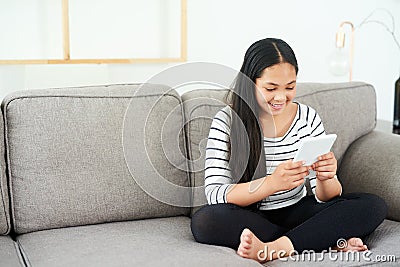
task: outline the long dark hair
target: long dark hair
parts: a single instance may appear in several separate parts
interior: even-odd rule
[[[290,46],[282,40],[273,38],[266,38],[253,43],[248,49],[245,54],[243,63],[239,75],[236,77],[233,88],[227,95],[227,100],[233,110],[232,115],[230,141],[230,166],[232,177],[240,183],[248,182],[255,178],[266,176],[265,156],[263,144],[263,135],[259,124],[258,113],[259,108],[255,96],[255,83],[257,78],[261,77],[263,70],[271,66],[281,63],[288,63],[294,66],[297,75],[298,67],[296,58],[294,53]]]

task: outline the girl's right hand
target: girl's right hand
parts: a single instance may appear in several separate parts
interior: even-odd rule
[[[303,166],[304,162],[300,161],[298,162],[293,162],[293,160],[288,160],[278,165],[275,170],[270,176],[271,182],[273,187],[275,188],[276,192],[281,191],[289,190],[293,188],[297,187],[304,183],[304,178],[309,174],[309,170],[311,170],[311,166]]]

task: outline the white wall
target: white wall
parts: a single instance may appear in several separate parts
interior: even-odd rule
[[[198,61],[219,63],[236,69],[240,68],[245,51],[252,42],[265,37],[276,37],[284,39],[292,46],[298,58],[300,70],[298,78],[299,82],[336,82],[347,81],[347,76],[335,77],[328,70],[328,58],[334,49],[335,34],[341,21],[348,20],[357,25],[376,8],[385,8],[391,11],[395,18],[396,34],[400,40],[400,0],[283,0],[277,1],[265,0],[188,0],[188,62]],[[101,65],[6,65],[0,66],[0,98],[13,91],[23,89],[133,82],[144,82],[159,72],[175,64],[165,64]],[[389,33],[381,25],[370,23],[356,29],[355,37],[355,48],[353,80],[369,82],[375,86],[377,93],[379,119],[391,120],[393,115],[394,83],[400,74],[400,52]],[[383,12],[377,12],[371,19],[379,20],[391,27],[390,17]],[[1,6],[7,4],[10,0],[0,0],[0,19],[6,17]],[[31,1],[37,5],[42,2],[49,4],[50,0]],[[19,17],[19,14],[11,14],[11,17]],[[44,23],[42,19],[32,23]],[[49,32],[55,27],[46,27]],[[15,50],[9,53],[15,55]],[[21,32],[14,34],[21,36]]]

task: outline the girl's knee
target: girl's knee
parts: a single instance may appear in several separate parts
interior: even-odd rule
[[[370,193],[360,193],[361,198],[367,202],[368,202],[371,207],[376,208],[387,209],[387,207],[386,203],[383,198],[382,198],[377,195]]]
[[[354,193],[354,194],[361,202],[364,208],[368,210],[374,211],[374,212],[377,216],[378,217],[382,219],[386,218],[388,208],[386,203],[385,200],[377,195],[370,193]]]
[[[368,194],[368,198],[370,203],[371,208],[377,212],[379,212],[383,218],[383,219],[386,218],[387,214],[388,207],[384,199],[376,195],[372,194]]]
[[[203,207],[194,213],[191,219],[191,223],[190,225],[193,236],[197,242],[202,242],[202,241],[204,234],[204,229],[205,225],[208,225],[204,222],[207,222],[207,214],[203,209],[206,207]]]
[[[213,205],[207,205],[201,208],[192,216],[191,221],[191,230],[194,237],[196,241],[201,242],[206,242],[209,236],[215,234],[215,229],[218,228],[219,224],[226,224],[226,219],[229,218],[229,214],[228,214],[233,207],[232,204],[217,204]]]
[[[193,215],[191,219],[191,230],[196,240],[199,241],[197,237],[202,235],[203,229],[211,220],[210,219],[210,213],[208,207],[209,206],[203,206],[203,207],[196,211]]]

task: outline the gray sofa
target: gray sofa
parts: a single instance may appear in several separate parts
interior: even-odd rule
[[[232,249],[195,243],[190,230],[190,215],[205,203],[203,184],[204,149],[211,119],[222,106],[225,90],[195,90],[181,95],[165,86],[129,84],[91,87],[20,91],[7,96],[2,103],[1,144],[0,266],[261,266],[257,262],[239,257]],[[400,163],[400,136],[385,133],[374,130],[376,123],[376,105],[374,88],[366,83],[355,82],[338,84],[322,84],[308,83],[298,84],[297,101],[310,105],[318,111],[324,122],[327,132],[339,134],[333,149],[339,161],[338,175],[346,192],[358,191],[375,193],[385,199],[389,208],[387,219],[366,240],[371,254],[352,259],[338,256],[345,253],[316,254],[317,258],[306,259],[301,256],[269,262],[264,266],[319,266],[323,264],[329,266],[397,265],[400,261]],[[383,263],[378,261],[376,256],[387,256],[386,260],[397,261]]]

